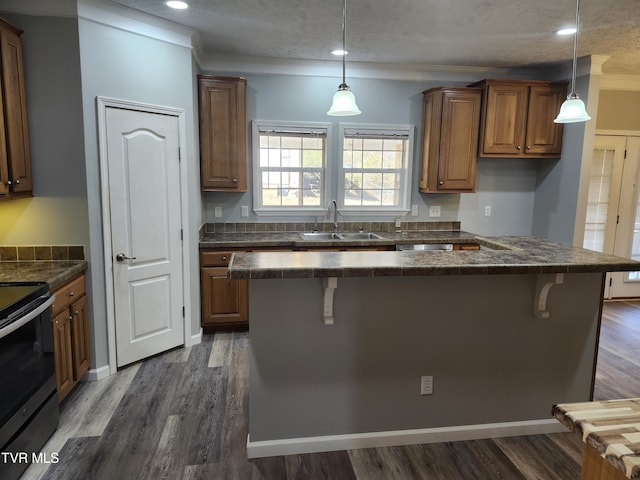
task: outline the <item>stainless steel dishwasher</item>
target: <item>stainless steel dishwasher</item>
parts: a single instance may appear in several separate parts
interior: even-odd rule
[[[453,251],[453,244],[449,243],[432,243],[430,244],[400,244],[396,245],[396,251],[419,251],[434,252]]]

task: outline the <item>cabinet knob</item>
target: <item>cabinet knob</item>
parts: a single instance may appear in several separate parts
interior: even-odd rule
[[[18,180],[20,179],[16,180],[16,184],[20,184],[20,180]]]
[[[69,297],[73,297],[75,295],[73,291],[71,291],[68,295]]]
[[[79,315],[79,311],[77,310],[75,310],[74,313],[76,316]]]
[[[521,150],[521,146],[519,145],[517,145],[517,150]]]
[[[439,184],[439,185],[443,185],[444,183],[444,181],[440,181]]]
[[[7,186],[11,186],[12,184],[12,183],[9,179],[6,184]]]
[[[530,145],[526,145],[528,146],[526,147],[528,150],[532,148],[531,147]]]
[[[226,256],[222,256],[222,260],[226,260],[228,258]]]
[[[238,178],[234,178],[233,181],[235,183],[237,183],[238,180],[236,179]]]
[[[73,320],[71,319],[73,318],[70,314],[69,319],[69,320]]]

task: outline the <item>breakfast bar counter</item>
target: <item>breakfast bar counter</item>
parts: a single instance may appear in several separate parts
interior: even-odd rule
[[[563,427],[548,415],[552,404],[589,401],[592,397],[605,272],[640,270],[639,262],[528,237],[475,238],[482,248],[476,251],[426,252],[402,251],[289,252],[235,252],[229,265],[229,277],[249,281],[249,315],[250,408],[248,456],[255,457],[355,448],[562,431]]]

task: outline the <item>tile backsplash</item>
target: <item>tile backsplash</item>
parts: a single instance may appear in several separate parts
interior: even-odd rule
[[[301,232],[317,230],[322,231],[331,231],[334,223],[328,222],[256,222],[236,223],[230,222],[228,223],[206,223],[201,230],[201,235],[205,233],[240,233],[263,232]],[[461,226],[460,221],[438,222],[402,222],[401,227],[397,228],[394,222],[364,222],[339,222],[339,231],[354,231],[393,232],[398,230],[407,231],[441,230],[450,231],[459,231]]]
[[[48,260],[85,260],[84,250],[84,246],[80,245],[55,245],[53,246],[0,246],[0,262],[7,261],[25,261]]]

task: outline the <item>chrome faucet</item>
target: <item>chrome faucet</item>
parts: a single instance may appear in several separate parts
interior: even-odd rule
[[[331,202],[333,206],[333,233],[337,234],[338,233],[338,229],[337,214],[338,214],[337,209],[337,204],[336,200],[332,200]]]

